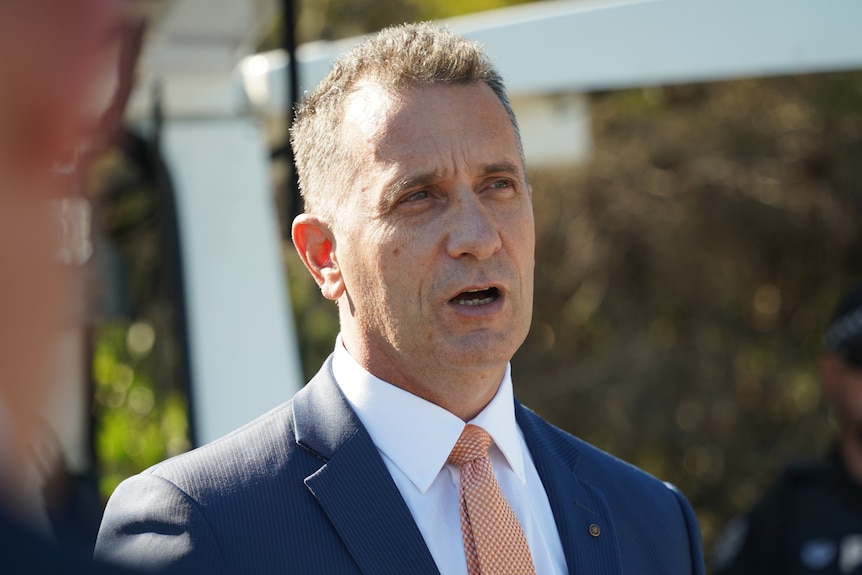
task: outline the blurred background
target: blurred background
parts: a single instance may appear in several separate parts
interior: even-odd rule
[[[129,3],[126,28],[114,51],[110,137],[82,152],[87,174],[75,187],[81,210],[69,209],[71,260],[88,273],[90,289],[80,308],[84,328],[70,347],[67,396],[45,416],[54,428],[48,516],[59,537],[87,541],[95,532],[103,502],[122,478],[229,431],[289,398],[330,353],[338,327],[335,305],[323,299],[293,250],[288,229],[298,206],[286,133],[292,104],[324,74],[332,60],[362,34],[405,21],[446,19],[453,29],[484,42],[506,78],[523,131],[537,224],[536,294],[532,332],[513,362],[516,392],[523,402],[557,425],[681,488],[697,511],[708,556],[722,525],[752,504],[786,464],[826,452],[834,429],[821,399],[815,370],[822,334],[841,291],[862,278],[862,42],[851,26],[862,14],[853,2],[698,0],[595,1],[417,0],[139,0]]]

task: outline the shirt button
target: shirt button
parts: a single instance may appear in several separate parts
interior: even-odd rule
[[[601,533],[601,529],[598,524],[593,523],[589,527],[589,531],[590,535],[594,537],[598,537]]]

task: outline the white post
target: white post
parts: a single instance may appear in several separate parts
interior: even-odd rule
[[[280,248],[277,220],[269,173],[269,161],[261,128],[255,119],[240,116],[209,119],[175,119],[164,126],[163,149],[176,194],[187,302],[194,417],[198,442],[209,442],[289,399],[302,384],[299,355]]]

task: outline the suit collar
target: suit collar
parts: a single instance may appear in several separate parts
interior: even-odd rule
[[[368,434],[340,392],[332,374],[330,357],[318,373],[295,397],[293,406],[297,443],[321,458],[321,467],[304,481],[332,523],[359,566],[363,573],[395,573],[440,574],[410,513]],[[550,425],[515,401],[516,418],[543,483],[554,515],[571,575],[620,575],[622,571],[618,542],[609,508],[601,491],[579,477],[577,472],[582,453],[569,436]],[[595,529],[596,525],[601,532],[594,537]]]
[[[302,446],[314,452],[327,461],[355,434],[364,429],[355,413],[349,406],[335,383],[332,373],[332,357],[330,356],[312,380],[296,394],[293,400],[294,422],[297,442]]]
[[[363,573],[413,573],[425,575],[439,575],[436,565],[406,505],[370,437],[336,385],[332,374],[330,357],[316,376],[295,396],[293,406],[297,443],[321,458],[321,467],[305,479],[305,484],[331,522]]]
[[[601,490],[582,479],[577,472],[582,459],[581,452],[571,438],[516,402],[516,417],[548,497],[563,547],[570,575],[620,575],[622,571],[618,541],[609,507]]]
[[[422,493],[426,493],[445,465],[452,449],[464,429],[464,421],[440,406],[383,380],[366,371],[348,352],[339,337],[332,355],[332,373],[341,392],[369,434],[385,460],[398,468]],[[524,485],[526,479],[522,444],[514,413],[512,384],[509,365],[491,402],[470,423],[481,427],[493,437],[494,449],[502,453],[503,461],[496,455],[494,465],[508,465]]]

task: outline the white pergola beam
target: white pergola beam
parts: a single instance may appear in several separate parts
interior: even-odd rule
[[[745,77],[833,71],[862,68],[862,2],[853,0],[565,0],[531,3],[442,21],[455,31],[483,43],[500,70],[513,97],[524,94],[579,92],[662,84],[709,81]],[[311,90],[329,70],[333,60],[361,39],[352,38],[335,42],[316,42],[301,46],[297,52],[301,91]],[[263,54],[271,63],[268,74],[268,99],[261,103],[272,112],[283,105],[286,63],[283,53]]]
[[[482,20],[476,17],[452,22],[452,27],[485,44],[514,92],[586,91],[648,85],[721,80],[731,78],[840,70],[862,67],[862,34],[858,33],[862,17],[862,3],[855,0],[646,0],[623,2],[556,2],[535,4],[535,12],[519,9]]]

